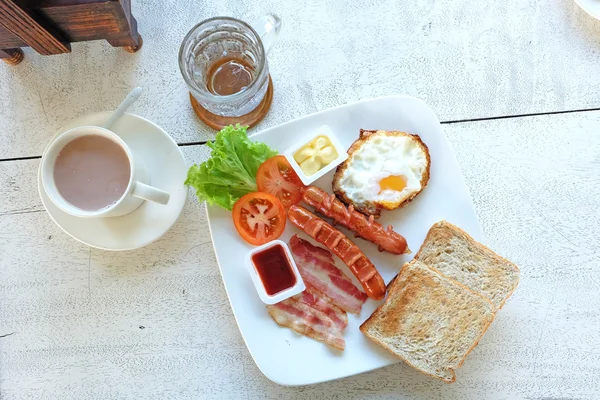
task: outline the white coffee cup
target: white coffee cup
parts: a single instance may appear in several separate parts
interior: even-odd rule
[[[48,147],[42,159],[41,166],[42,183],[47,194],[56,206],[65,212],[75,216],[86,218],[113,217],[120,216],[130,213],[136,209],[146,200],[162,204],[168,204],[170,194],[154,187],[150,186],[150,178],[144,165],[132,152],[128,146],[118,135],[107,129],[95,126],[84,126],[71,129],[59,135]],[[56,160],[60,152],[69,142],[86,135],[98,135],[109,139],[120,146],[127,155],[130,165],[130,175],[128,185],[122,196],[112,205],[93,211],[84,210],[74,206],[65,200],[59,191],[54,180],[54,168]]]

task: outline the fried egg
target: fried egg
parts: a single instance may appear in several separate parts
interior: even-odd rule
[[[339,166],[334,177],[333,186],[334,191],[339,198],[346,203],[354,205],[354,208],[364,213],[378,216],[382,209],[393,210],[406,204],[422,191],[427,184],[429,177],[430,159],[427,147],[418,136],[398,131],[367,131],[361,130],[360,138],[353,143],[348,152],[349,156],[345,162]]]

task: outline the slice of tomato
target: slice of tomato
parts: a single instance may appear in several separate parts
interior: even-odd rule
[[[267,193],[259,192],[255,192],[244,195],[234,205],[232,213],[234,223],[237,230],[241,237],[247,242],[253,245],[261,245],[276,239],[283,233],[286,223],[286,214],[283,206],[277,198]]]
[[[261,164],[257,172],[256,180],[259,191],[271,194],[278,198],[286,209],[297,203],[301,200],[304,187],[300,179],[287,160],[285,156],[281,155],[277,155],[268,159]]]

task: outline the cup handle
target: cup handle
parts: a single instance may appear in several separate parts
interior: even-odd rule
[[[279,34],[281,27],[282,23],[281,19],[277,16],[273,14],[268,14],[261,17],[252,24],[251,24],[260,37],[264,47],[265,54],[268,54],[276,40]]]
[[[169,202],[170,194],[154,187],[150,186],[138,181],[136,181],[134,189],[132,195],[143,199],[165,205]]]

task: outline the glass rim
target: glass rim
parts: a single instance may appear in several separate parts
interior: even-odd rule
[[[185,36],[180,46],[178,58],[179,58],[179,68],[185,82],[189,88],[194,88],[199,85],[188,76],[185,70],[184,51],[184,47],[194,32],[203,25],[219,20],[223,20],[238,23],[242,25],[250,31],[256,38],[262,52],[262,56],[257,69],[256,77],[249,86],[238,92],[228,95],[215,95],[207,91],[207,94],[201,93],[197,93],[205,100],[222,103],[236,100],[247,94],[247,92],[257,86],[257,82],[261,80],[260,77],[263,73],[266,62],[266,54],[262,40],[254,28],[246,22],[232,17],[226,17],[214,17],[204,20],[193,26]],[[196,97],[194,92],[198,90],[191,90],[192,96]]]

